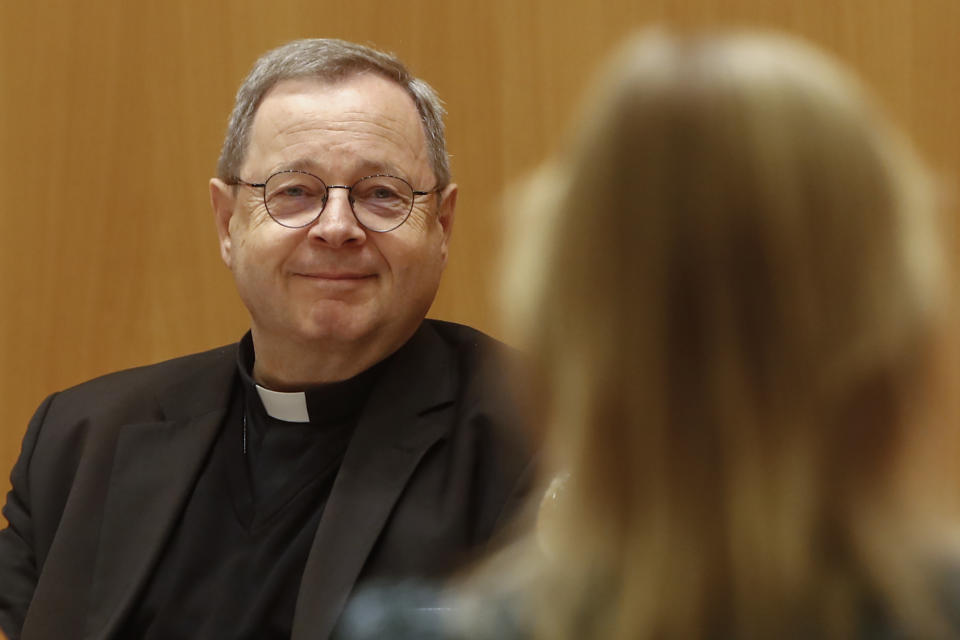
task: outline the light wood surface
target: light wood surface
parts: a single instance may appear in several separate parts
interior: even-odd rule
[[[805,36],[846,60],[866,79],[936,167],[951,181],[960,162],[960,73],[960,3],[955,0],[606,0],[602,2],[516,0],[331,3],[326,1],[218,2],[203,0],[145,2],[49,0],[5,3],[0,30],[0,397],[7,416],[0,428],[0,491],[4,491],[30,414],[46,394],[103,373],[207,348],[238,339],[247,319],[217,252],[207,192],[234,92],[254,59],[269,48],[298,37],[330,36],[370,43],[398,54],[445,97],[454,173],[461,191],[451,262],[432,316],[465,322],[497,334],[496,310],[487,297],[495,283],[502,194],[548,154],[566,127],[595,66],[626,33],[655,24],[691,26],[771,26]]]

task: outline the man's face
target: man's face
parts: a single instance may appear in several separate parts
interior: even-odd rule
[[[357,345],[389,355],[415,331],[434,299],[446,261],[456,195],[455,184],[440,193],[416,197],[412,213],[401,227],[383,234],[361,228],[351,210],[346,189],[332,189],[322,215],[308,227],[287,229],[271,219],[264,206],[262,189],[243,186],[231,187],[215,179],[211,185],[223,260],[232,271],[241,297],[250,313],[256,349],[285,349]],[[328,185],[351,185],[367,175],[386,174],[402,177],[417,190],[428,191],[436,186],[419,115],[411,97],[399,86],[377,75],[364,74],[331,83],[312,78],[281,81],[266,94],[254,118],[248,150],[239,178],[259,184],[278,171],[297,168],[317,175]]]

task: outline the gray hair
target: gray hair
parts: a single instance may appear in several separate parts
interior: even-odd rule
[[[227,182],[235,182],[249,145],[251,127],[257,110],[265,94],[280,81],[293,78],[314,77],[329,81],[337,81],[361,73],[375,73],[397,83],[412,97],[422,121],[428,149],[430,163],[437,181],[437,189],[446,187],[451,179],[443,121],[445,110],[436,92],[424,81],[413,76],[401,61],[394,56],[365,46],[337,39],[303,39],[290,42],[268,52],[259,58],[238,90],[217,167],[218,178]]]

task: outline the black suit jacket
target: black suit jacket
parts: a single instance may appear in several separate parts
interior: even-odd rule
[[[226,413],[236,374],[236,344],[146,367],[110,374],[48,397],[29,424],[4,511],[10,526],[0,533],[0,626],[15,640],[112,639],[146,583],[185,504]],[[529,457],[517,436],[510,405],[493,381],[503,378],[497,342],[467,327],[427,320],[388,364],[363,410],[320,521],[302,579],[293,624],[292,639],[327,638],[355,584],[359,579],[444,573],[487,540],[526,486]]]

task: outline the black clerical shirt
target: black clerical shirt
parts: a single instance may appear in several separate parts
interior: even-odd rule
[[[182,638],[224,638],[268,640],[289,638],[301,577],[326,500],[362,407],[383,365],[379,365],[347,381],[317,387],[305,393],[309,422],[287,422],[268,415],[251,376],[254,354],[249,333],[240,344],[238,374],[229,411],[184,511],[139,602],[131,614],[120,637],[166,640]]]

